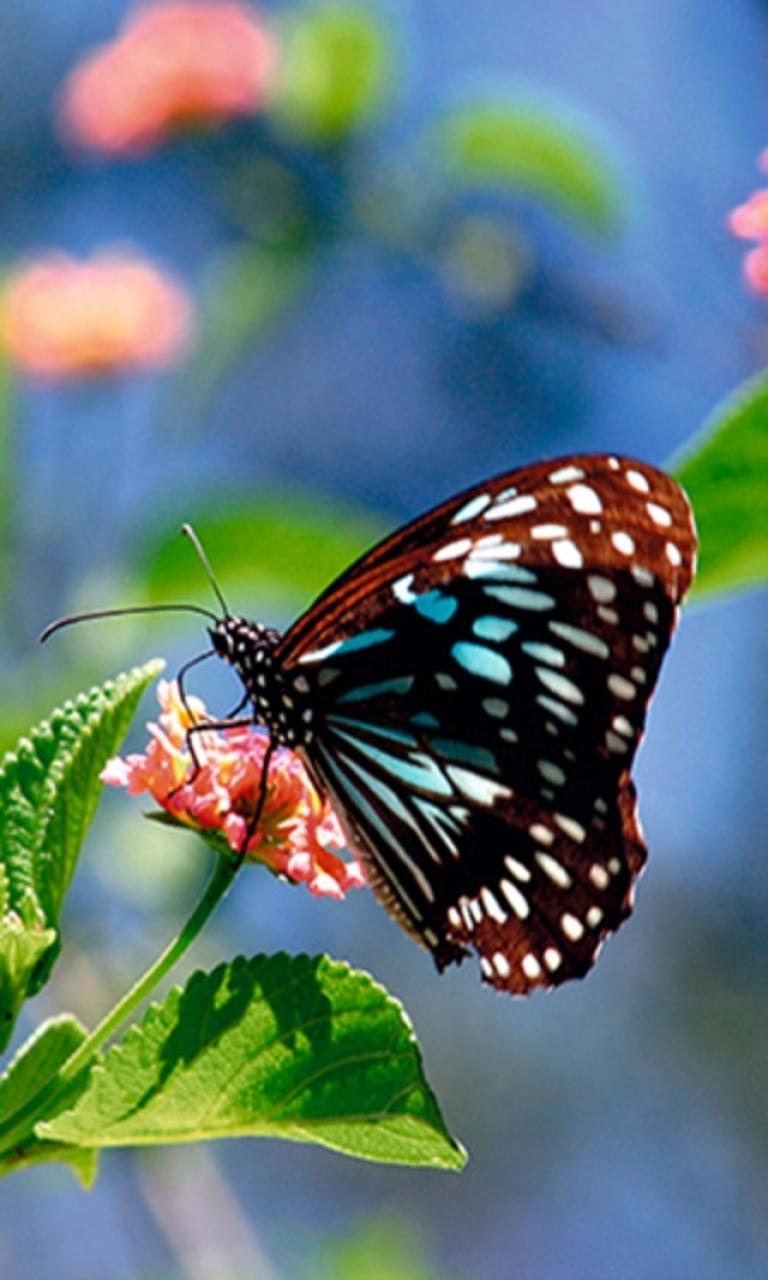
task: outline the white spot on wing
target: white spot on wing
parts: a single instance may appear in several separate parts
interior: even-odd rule
[[[504,924],[508,920],[508,915],[501,907],[498,901],[492,892],[485,885],[480,892],[484,908],[488,916],[500,924]]]
[[[549,630],[581,651],[606,660],[610,655],[610,649],[606,642],[585,629],[553,620],[548,623]]]
[[[471,549],[473,544],[471,538],[463,538],[448,544],[444,546],[434,553],[432,559],[437,562],[442,562],[461,557],[467,554]]]
[[[583,557],[577,545],[570,539],[556,540],[552,544],[552,553],[557,562],[562,566],[568,568],[581,568],[583,565]]]
[[[569,531],[567,527],[561,524],[549,523],[533,526],[530,531],[531,537],[538,540],[550,540],[556,538],[567,537]]]
[[[537,695],[536,699],[537,703],[549,711],[564,723],[574,727],[578,724],[578,719],[574,712],[572,711],[562,703],[545,695]]]
[[[505,878],[500,881],[500,891],[514,913],[521,920],[526,919],[530,913],[530,909],[528,901],[520,889],[510,881]]]
[[[570,913],[566,912],[560,917],[560,925],[563,933],[571,942],[579,942],[583,937],[585,932],[584,927],[577,917]]]
[[[527,883],[531,878],[531,873],[528,868],[510,855],[506,855],[504,859],[505,864],[510,873],[523,883]]]
[[[586,838],[586,830],[579,822],[572,818],[558,813],[553,814],[555,824],[561,829],[561,831],[576,843],[582,843]]]
[[[636,696],[637,690],[634,684],[619,673],[611,673],[607,679],[607,684],[610,691],[616,697],[626,701],[632,700]]]
[[[521,960],[521,967],[525,975],[529,980],[534,981],[540,977],[541,973],[541,967],[538,961],[532,952],[528,952]]]
[[[589,877],[595,887],[602,891],[607,889],[610,882],[610,878],[605,868],[600,863],[593,863],[589,870]]]
[[[638,585],[648,588],[653,587],[655,580],[654,576],[646,567],[634,564],[630,566],[630,572],[634,578]]]
[[[472,519],[483,512],[491,501],[491,495],[484,493],[473,497],[459,509],[452,518],[451,523],[457,524],[465,520]]]
[[[485,512],[485,520],[494,520],[510,518],[525,514],[536,509],[538,503],[536,498],[531,495],[521,495],[504,502],[498,502]]]
[[[537,850],[535,854],[535,859],[548,878],[558,887],[564,890],[569,889],[573,883],[570,875],[558,859],[543,851]]]
[[[480,543],[476,544],[469,556],[469,560],[474,562],[514,560],[518,558],[522,551],[521,545],[516,543],[499,541],[493,546],[489,545],[492,539],[482,539]]]
[[[611,603],[614,599],[617,593],[617,589],[614,583],[601,575],[593,574],[588,576],[587,582],[589,591],[596,603],[601,604]]]
[[[321,662],[334,653],[341,645],[344,641],[336,641],[326,646],[306,653],[298,659],[299,663],[304,664]],[[257,682],[263,685],[265,682],[265,677],[260,677]]]
[[[586,484],[576,484],[567,490],[567,496],[573,508],[577,513],[587,515],[600,515],[603,510],[603,505],[597,492]]]
[[[507,787],[473,771],[453,765],[448,765],[445,771],[458,790],[471,801],[489,807],[493,806],[498,798],[510,798],[513,792]]]
[[[560,673],[544,667],[535,667],[537,677],[541,683],[559,698],[565,702],[577,705],[583,705],[584,697],[580,689],[568,678]]]
[[[602,620],[610,625],[618,625],[619,621],[619,615],[616,610],[600,604],[596,611],[598,615]]]
[[[672,566],[679,567],[682,563],[682,555],[677,545],[671,542],[667,542],[665,548],[666,556]]]
[[[554,839],[554,835],[547,827],[540,823],[534,823],[529,827],[528,831],[531,838],[546,846],[552,845]]]
[[[548,477],[551,483],[555,484],[566,483],[583,479],[586,474],[580,469],[571,465],[566,465],[551,473]]]
[[[626,478],[630,485],[638,491],[644,493],[650,492],[650,484],[646,477],[639,470],[630,468],[626,473]]]
[[[566,780],[566,776],[563,770],[558,765],[553,762],[545,760],[539,760],[537,763],[537,769],[543,778],[554,786],[563,786]]]
[[[656,525],[660,527],[671,527],[673,520],[672,516],[668,510],[656,503],[650,501],[646,503],[646,507],[651,518]]]
[[[392,590],[393,594],[401,603],[410,604],[414,602],[417,597],[412,590],[412,585],[414,581],[414,575],[410,573],[395,581],[392,585]]]
[[[616,531],[611,536],[611,541],[616,550],[621,554],[627,556],[631,556],[635,550],[635,543],[631,536],[624,531]]]
[[[501,951],[496,951],[492,958],[492,964],[496,972],[500,978],[505,979],[509,977],[511,973],[511,967],[505,955]]]

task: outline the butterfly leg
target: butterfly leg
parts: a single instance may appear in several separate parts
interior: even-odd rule
[[[249,844],[257,830],[266,800],[269,768],[275,749],[275,743],[271,737],[264,756],[259,784],[259,791],[255,809],[248,823],[245,835],[237,855],[237,867],[239,868],[246,855]]]

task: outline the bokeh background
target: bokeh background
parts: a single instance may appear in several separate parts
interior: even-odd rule
[[[662,465],[697,431],[721,398],[767,362],[766,302],[748,295],[726,216],[757,185],[756,158],[768,140],[768,14],[760,0],[549,0],[378,0],[355,6],[276,1],[258,12],[284,57],[279,94],[252,117],[173,130],[137,154],[109,154],[74,139],[56,106],[68,75],[92,47],[114,39],[130,8],[120,0],[30,0],[0,6],[0,268],[5,277],[51,249],[85,259],[109,246],[130,246],[188,291],[196,332],[166,370],[134,369],[66,378],[30,376],[6,358],[2,378],[2,734],[7,741],[64,695],[160,652],[172,668],[203,646],[197,621],[108,622],[70,632],[38,652],[34,637],[51,617],[73,609],[160,599],[211,601],[189,547],[173,536],[183,518],[197,522],[236,609],[282,627],[365,542],[458,489],[530,459],[577,450],[619,450]],[[89,1194],[63,1166],[26,1170],[0,1188],[0,1275],[63,1280],[354,1277],[358,1280],[761,1280],[768,1272],[768,1028],[765,592],[754,592],[685,610],[636,767],[650,858],[633,921],[608,945],[589,979],[522,1004],[482,989],[472,964],[441,977],[364,891],[320,904],[256,871],[244,875],[192,956],[197,965],[256,950],[326,950],[370,971],[406,1003],[446,1118],[472,1157],[463,1175],[368,1166],[318,1149],[251,1140],[165,1153],[109,1152]],[[110,795],[88,845],[65,915],[65,949],[53,982],[31,1005],[17,1038],[63,1004],[91,1023],[169,936],[205,873],[207,855],[190,840],[142,821],[136,802]],[[487,103],[504,104],[486,152],[460,142]],[[535,161],[516,169],[498,163],[510,122]],[[199,687],[212,705],[229,706],[227,675],[200,669]]]

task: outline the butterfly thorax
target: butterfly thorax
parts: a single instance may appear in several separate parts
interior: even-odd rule
[[[209,632],[215,650],[237,673],[252,704],[255,721],[267,727],[277,745],[295,747],[309,740],[312,735],[310,725],[312,713],[295,681],[289,685],[275,657],[275,652],[282,635],[277,631],[235,616],[227,616],[219,621]]]

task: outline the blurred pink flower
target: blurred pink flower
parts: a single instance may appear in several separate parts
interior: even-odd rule
[[[188,747],[188,728],[207,719],[206,707],[199,699],[190,698],[182,704],[176,682],[159,682],[158,697],[162,710],[157,723],[148,724],[151,739],[145,754],[111,759],[101,775],[103,782],[125,787],[132,796],[148,792],[166,812],[201,832],[221,832],[234,852],[240,853],[247,837],[246,858],[266,864],[271,870],[297,883],[305,883],[313,894],[343,898],[348,889],[365,885],[363,870],[356,860],[344,861],[334,850],[344,850],[345,838],[331,807],[317,795],[299,758],[288,750],[278,750],[271,758],[265,801],[256,831],[248,835],[258,799],[268,738],[250,727],[195,732],[193,743],[199,766],[196,770]]]
[[[734,209],[729,216],[728,224],[732,234],[745,239],[761,239],[768,236],[768,190],[759,190],[750,197],[748,201]]]
[[[239,3],[203,3],[165,2],[138,8],[128,18],[118,38],[96,50],[75,68],[65,83],[58,106],[62,131],[78,144],[110,153],[144,153],[160,142],[170,131],[194,124],[213,123],[255,112],[267,98],[277,60],[277,47],[262,17],[252,7]]]
[[[124,250],[103,251],[86,263],[52,251],[8,277],[0,298],[0,339],[13,363],[29,374],[52,378],[67,378],[115,372],[130,368],[163,368],[183,356],[193,328],[192,304],[182,287],[137,254]]]
[[[752,292],[762,295],[768,295],[768,239],[761,241],[759,245],[746,255],[743,266],[743,270],[745,281]]]
[[[756,294],[768,295],[768,189],[759,189],[745,203],[735,208],[728,217],[728,225],[731,232],[740,238],[757,241],[757,246],[748,253],[744,261],[743,270],[745,281],[749,289]],[[759,164],[762,171],[768,171],[768,148],[761,153]]]

